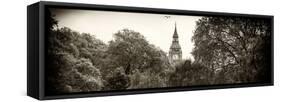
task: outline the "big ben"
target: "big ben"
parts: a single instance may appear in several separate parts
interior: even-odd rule
[[[181,47],[179,43],[179,37],[177,31],[176,22],[175,24],[175,29],[174,31],[172,43],[170,47],[169,54],[169,58],[172,63],[176,63],[182,60],[182,52]]]

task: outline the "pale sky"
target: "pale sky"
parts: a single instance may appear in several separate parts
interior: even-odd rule
[[[179,37],[179,42],[181,46],[183,58],[186,59],[188,58],[193,59],[191,52],[194,46],[191,40],[195,26],[195,22],[202,17],[196,16],[181,16],[177,15],[155,14],[142,13],[120,12],[103,11],[89,10],[65,9],[52,9],[51,12],[55,15],[55,19],[57,19],[59,27],[68,27],[72,29],[81,33],[89,33],[108,44],[108,40],[109,41],[113,39],[113,34],[117,32],[122,29],[127,28],[134,31],[139,32],[149,41],[149,43],[161,48],[164,52],[168,53],[172,42],[172,37],[174,32],[175,26],[175,21],[177,25],[177,30]]]

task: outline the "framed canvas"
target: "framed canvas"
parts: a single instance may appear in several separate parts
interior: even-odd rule
[[[28,6],[28,65],[27,94],[32,97],[39,99],[75,98],[82,97],[132,94],[196,90],[260,86],[273,86],[273,16],[263,15],[227,13],[196,11],[166,9],[116,6],[106,5],[81,4],[41,1]]]

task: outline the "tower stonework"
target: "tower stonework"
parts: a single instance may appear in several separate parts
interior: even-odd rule
[[[176,64],[176,63],[181,61],[182,59],[182,52],[181,47],[179,43],[179,39],[177,31],[176,22],[175,24],[175,28],[173,36],[173,40],[169,50],[169,58],[171,63]]]

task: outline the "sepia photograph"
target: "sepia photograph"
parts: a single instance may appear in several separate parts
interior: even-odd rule
[[[271,77],[272,53],[271,49],[272,43],[271,39],[272,25],[271,19],[255,17],[223,16],[206,16],[165,14],[115,11],[89,10],[84,9],[56,8],[47,8],[46,14],[47,46],[46,50],[47,56],[45,72],[45,86],[46,95],[54,95],[87,92],[116,91],[140,89],[163,88],[181,87],[204,86],[255,83],[269,83],[272,81]]]

